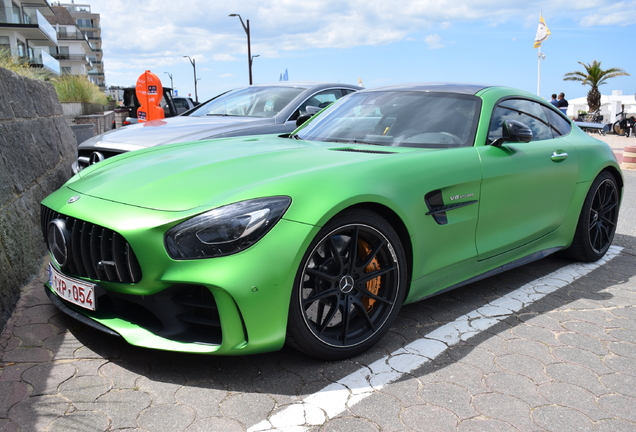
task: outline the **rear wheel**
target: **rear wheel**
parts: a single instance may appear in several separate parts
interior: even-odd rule
[[[574,259],[585,262],[593,262],[603,257],[607,251],[613,240],[617,223],[619,208],[620,192],[614,176],[607,172],[603,172],[596,178],[591,187],[586,198],[580,215],[573,242],[567,252]]]
[[[343,359],[362,353],[379,341],[396,319],[406,291],[406,261],[400,240],[393,228],[381,216],[366,210],[356,210],[342,214],[323,227],[306,252],[297,274],[291,302],[288,330],[288,343],[311,356],[327,360]]]

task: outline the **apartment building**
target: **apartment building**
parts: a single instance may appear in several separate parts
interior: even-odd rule
[[[56,30],[58,43],[53,56],[59,60],[62,73],[78,74],[87,75],[89,80],[105,90],[105,80],[100,23],[100,14],[92,13],[90,4],[81,4],[56,2],[51,6],[55,16],[48,19]]]
[[[47,0],[0,0],[0,48],[8,48],[12,55],[29,61],[32,66],[44,68],[55,74],[61,74],[59,61],[50,55],[50,51],[56,47],[58,42],[55,29],[46,19],[55,15]]]

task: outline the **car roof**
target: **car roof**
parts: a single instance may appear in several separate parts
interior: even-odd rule
[[[264,83],[258,84],[254,84],[250,87],[300,87],[309,89],[310,88],[348,88],[357,90],[361,90],[363,88],[355,85],[341,83],[323,82],[301,81],[280,81],[276,82]]]
[[[490,85],[467,83],[433,82],[424,82],[420,83],[412,83],[391,85],[362,90],[364,92],[389,91],[413,91],[430,92],[453,93],[457,93],[473,95],[484,89],[492,86]]]

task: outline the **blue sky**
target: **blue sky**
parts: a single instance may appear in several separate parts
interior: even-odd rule
[[[457,1],[433,0],[319,0],[304,2],[293,0],[243,0],[237,6],[218,0],[148,0],[142,3],[128,0],[88,0],[93,12],[100,13],[107,85],[132,86],[146,69],[160,76],[164,85],[170,86],[169,72],[180,95],[194,94],[193,69],[185,54],[196,59],[199,101],[203,101],[223,91],[248,84],[247,49],[246,35],[238,18],[227,16],[234,12],[250,20],[252,55],[258,55],[253,64],[254,83],[276,82],[286,69],[290,80],[331,81],[356,84],[360,78],[366,88],[389,84],[424,81],[456,81],[506,85],[536,93],[538,82],[538,50],[532,47],[541,13],[552,33],[540,48],[546,59],[541,62],[541,96],[548,99],[551,93],[565,92],[567,100],[585,96],[589,87],[562,80],[565,73],[584,69],[577,62],[602,61],[602,68],[619,67],[632,75],[611,80],[600,89],[604,95],[620,89],[625,96],[636,94],[636,1],[612,1],[598,0],[513,2],[500,0]]]

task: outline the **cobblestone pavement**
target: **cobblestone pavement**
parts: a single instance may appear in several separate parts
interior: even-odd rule
[[[148,350],[130,346],[119,339],[101,334],[61,314],[46,297],[42,285],[46,277],[44,258],[41,274],[23,289],[19,304],[0,338],[0,431],[150,431],[222,431],[269,430],[272,425],[282,431],[427,431],[496,432],[515,431],[636,431],[636,252],[634,248],[634,223],[621,222],[615,244],[625,248],[613,259],[509,315],[493,321],[493,325],[439,350],[434,358],[370,390],[362,400],[352,387],[345,410],[318,421],[304,410],[304,424],[292,415],[276,420],[281,413],[292,411],[302,401],[358,372],[374,369],[373,363],[443,328],[455,321],[571,264],[555,256],[403,308],[396,324],[378,346],[362,356],[342,362],[319,362],[287,348],[275,353],[243,357],[215,357]],[[625,175],[636,179],[636,172]]]
[[[569,263],[556,258],[549,258],[417,304],[404,307],[398,322],[377,348],[350,361],[328,363],[312,360],[289,349],[274,353],[248,357],[222,358],[139,349],[88,328],[59,313],[43,293],[44,270],[39,278],[24,288],[20,303],[1,338],[0,431],[96,431],[117,430],[174,431],[243,431],[296,402],[451,321]],[[636,431],[636,253],[625,250],[602,266],[470,338],[442,351],[438,356],[318,426],[292,430],[331,431],[588,431]]]

